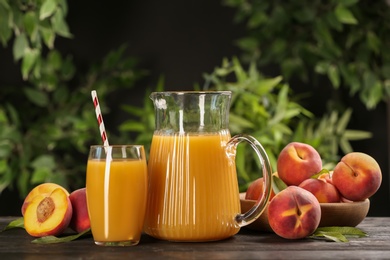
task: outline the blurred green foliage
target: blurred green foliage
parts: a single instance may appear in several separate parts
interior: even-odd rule
[[[300,105],[298,100],[294,100],[294,95],[289,85],[283,81],[282,77],[268,78],[260,73],[254,61],[246,70],[237,58],[223,60],[222,65],[214,69],[212,73],[204,74],[205,82],[204,86],[195,85],[193,90],[229,90],[233,92],[229,117],[230,123],[229,127],[232,135],[244,133],[254,136],[264,147],[269,157],[273,170],[276,171],[276,161],[279,153],[288,143],[294,141],[307,143],[313,146],[320,154],[323,160],[324,168],[332,169],[340,158],[340,149],[344,154],[353,151],[349,141],[365,139],[371,137],[370,133],[363,131],[347,129],[351,114],[351,110],[347,110],[343,114],[333,111],[317,119],[312,113]],[[151,143],[154,127],[154,110],[152,102],[147,98],[151,92],[147,92],[143,108],[125,106],[126,111],[134,118],[124,122],[119,128],[125,132],[134,132],[137,137],[136,142],[146,145],[147,150]],[[236,160],[239,178],[240,190],[245,191],[250,182],[260,176],[256,160],[250,147],[245,145],[238,145]],[[161,79],[155,91],[163,91],[163,79]]]
[[[290,142],[303,142],[311,145],[321,154],[324,168],[332,169],[340,158],[340,149],[343,154],[353,151],[349,141],[371,138],[371,134],[364,131],[347,129],[351,114],[351,110],[347,110],[343,114],[333,111],[319,118],[300,105],[289,85],[283,81],[281,76],[270,78],[265,77],[258,69],[255,62],[251,63],[248,69],[244,68],[238,59],[234,58],[230,60],[224,60],[221,66],[216,68],[213,73],[205,75],[206,82],[205,89],[222,90],[229,90],[233,92],[230,114],[230,130],[233,135],[243,133],[252,134],[264,147],[270,160],[273,170],[277,172],[276,165],[277,157],[282,149]],[[253,180],[259,177],[258,168],[254,159],[253,152],[249,146],[238,146],[237,165],[241,190],[246,190],[248,184]]]
[[[100,62],[92,65],[84,75],[78,75],[72,56],[65,56],[55,49],[56,37],[72,38],[65,19],[68,9],[66,0],[0,0],[0,41],[4,47],[12,44],[13,57],[20,67],[24,82],[23,86],[0,86],[0,192],[7,188],[16,188],[23,198],[33,186],[43,182],[55,182],[71,190],[84,185],[86,153],[90,144],[101,142],[90,94],[91,90],[97,90],[102,110],[106,115],[111,111],[105,102],[113,93],[125,88],[131,88],[138,79],[144,76],[145,72],[138,69],[134,59],[125,56],[125,46],[112,51]],[[319,73],[323,69],[325,74],[333,75],[332,83],[342,82],[344,75],[341,64],[343,60],[338,56],[331,62],[323,57],[319,60],[315,51],[308,56],[303,55],[292,39],[282,40],[278,37],[272,38],[274,32],[290,34],[290,28],[286,29],[283,17],[291,17],[289,12],[281,12],[292,3],[270,2],[226,1],[237,6],[241,13],[241,20],[250,18],[248,37],[240,41],[240,46],[252,57],[251,62],[243,59],[248,68],[242,65],[239,59],[224,60],[213,72],[204,75],[206,82],[202,89],[231,90],[233,94],[230,118],[231,134],[246,133],[255,136],[265,147],[269,155],[274,169],[278,153],[289,141],[300,141],[308,143],[316,147],[329,166],[337,160],[340,147],[344,153],[351,151],[349,141],[370,137],[369,133],[347,130],[351,110],[341,113],[333,111],[319,119],[299,104],[300,100],[294,100],[292,91],[287,83],[279,76],[271,78],[264,77],[257,69],[270,63],[281,64],[286,79],[296,71],[301,72],[301,77],[305,79],[304,68],[308,61]],[[131,118],[119,126],[120,135],[109,134],[111,140],[130,140],[145,145],[148,152],[154,128],[154,107],[148,97],[151,91],[163,91],[164,80],[162,76],[156,87],[146,92],[143,107],[123,105],[123,109]],[[242,190],[257,176],[255,163],[245,146],[240,146],[237,162]],[[315,39],[319,39],[322,34],[314,30],[306,35],[295,32],[296,40],[319,34]],[[382,92],[387,83],[375,72],[371,72]],[[344,17],[345,10],[338,11],[345,21],[341,23],[341,29],[350,28]],[[352,75],[359,77],[366,74],[352,66]],[[367,96],[371,107],[379,99],[371,94]],[[376,55],[387,57],[379,44]],[[311,2],[306,8],[321,5],[319,1]],[[313,46],[317,48],[328,42],[313,42]],[[277,17],[269,16],[267,8],[276,8],[272,13]],[[285,52],[287,48],[297,55],[289,57]],[[370,38],[375,44],[375,35],[382,39],[377,31]],[[350,1],[347,10],[356,5],[356,1]],[[293,48],[282,47],[291,42]],[[263,28],[265,21],[274,21]],[[313,20],[307,23],[299,21],[308,26]],[[364,85],[358,85],[356,92]],[[196,84],[193,89],[200,89]],[[344,5],[349,1],[343,0]],[[352,9],[351,14],[357,12]]]
[[[388,50],[390,43],[390,6],[389,1],[330,0],[326,1],[314,0],[288,1],[240,0],[223,0],[223,4],[237,9],[235,21],[245,25],[247,29],[246,35],[237,41],[238,46],[244,51],[243,60],[248,61],[256,60],[260,69],[271,65],[279,68],[281,74],[287,80],[293,77],[298,78],[311,84],[325,84],[317,76],[325,75],[328,79],[330,84],[336,89],[342,87],[347,89],[351,95],[358,95],[368,109],[373,109],[380,101],[387,101],[390,96],[390,54]]]
[[[36,0],[22,1],[0,0],[0,38],[4,47],[12,42],[14,60],[21,63],[21,73],[26,83],[22,86],[1,86],[0,93],[0,192],[7,188],[17,188],[22,199],[34,185],[44,182],[55,182],[71,190],[85,185],[85,163],[89,145],[101,142],[99,130],[90,93],[93,89],[97,90],[101,104],[101,108],[104,113],[110,113],[105,100],[118,89],[129,88],[145,73],[136,69],[136,60],[125,57],[125,45],[111,52],[100,62],[91,65],[89,71],[77,79],[76,68],[70,55],[65,57],[54,48],[55,37],[71,37],[65,18],[68,3],[64,0]]]

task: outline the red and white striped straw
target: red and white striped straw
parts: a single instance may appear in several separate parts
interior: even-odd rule
[[[97,94],[98,93],[94,90],[92,90],[91,93],[92,99],[94,104],[95,110],[96,115],[100,131],[102,139],[104,146],[108,146],[109,144],[102,116],[98,99]]]

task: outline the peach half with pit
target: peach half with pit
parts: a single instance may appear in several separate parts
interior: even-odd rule
[[[86,196],[86,188],[81,188],[72,192],[69,196],[70,201],[71,201],[73,212],[72,218],[69,225],[70,228],[79,233],[84,231],[90,228],[90,222],[87,205]]]
[[[320,204],[314,195],[308,191],[297,186],[290,186],[276,194],[274,198],[269,202],[268,209],[268,219],[271,229],[278,235],[287,239],[297,239],[304,238],[312,234],[318,228],[321,218],[321,209]]]
[[[335,167],[332,176],[333,183],[344,198],[353,201],[363,201],[376,193],[380,186],[382,181],[382,175],[380,167],[376,160],[374,158],[367,154],[359,152],[352,152],[345,155]]]
[[[51,235],[56,236],[64,232],[64,231],[68,226],[72,217],[72,206],[68,195],[62,188],[57,188],[50,193],[40,194],[34,197],[28,205],[27,205],[24,216],[24,226],[28,234],[35,237],[41,237]]]
[[[288,186],[293,185],[299,186],[298,185],[305,180],[318,173],[322,170],[322,161],[320,156],[317,150],[309,144],[297,142],[291,142],[284,147],[280,153],[277,160],[277,171],[280,179],[285,182]]]
[[[59,188],[63,190],[68,196],[69,194],[69,193],[66,189],[59,185],[54,183],[43,183],[39,185],[38,185],[31,190],[25,198],[21,208],[21,212],[24,217],[25,211],[26,209],[29,204],[37,195],[44,194],[49,194],[55,189]]]

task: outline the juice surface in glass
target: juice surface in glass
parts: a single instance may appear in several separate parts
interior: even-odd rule
[[[93,235],[95,241],[139,241],[143,226],[144,220],[144,214],[146,206],[147,186],[147,168],[145,160],[129,159],[115,159],[110,162],[109,173],[109,181],[105,183],[105,178],[107,178],[106,167],[106,160],[89,159],[87,166],[86,188],[88,209],[91,223],[91,228]]]
[[[238,232],[239,228],[235,223],[234,218],[240,211],[239,192],[234,158],[228,158],[225,147],[230,138],[230,133],[226,131],[221,131],[217,133],[161,135],[155,133],[153,137],[148,165],[149,179],[149,189],[144,231],[153,237],[175,241],[206,241],[219,240],[232,236]]]

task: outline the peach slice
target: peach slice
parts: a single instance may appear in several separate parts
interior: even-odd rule
[[[47,194],[40,194],[34,197],[32,201],[26,207],[24,218],[24,225],[28,234],[35,237],[41,237],[51,235],[56,236],[62,233],[69,225],[72,215],[72,206],[67,193],[62,188],[58,188]]]
[[[72,204],[73,213],[72,218],[69,225],[71,229],[79,233],[84,231],[90,228],[90,222],[87,205],[86,196],[86,188],[82,188],[74,191],[69,195],[69,198]]]
[[[24,217],[25,211],[29,203],[38,195],[43,194],[47,194],[51,193],[54,189],[61,188],[68,196],[69,194],[69,193],[66,189],[59,185],[54,183],[45,183],[41,184],[32,189],[26,197],[21,208],[21,212]]]

